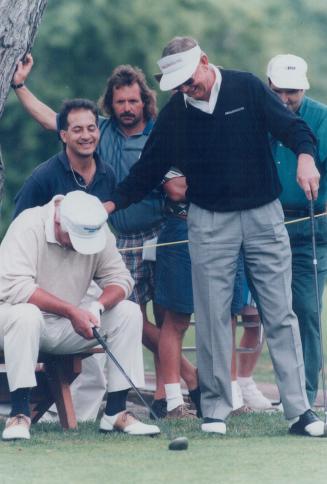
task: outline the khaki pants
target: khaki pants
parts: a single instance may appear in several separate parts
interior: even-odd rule
[[[97,340],[86,340],[75,332],[69,320],[55,315],[44,314],[33,304],[21,304],[11,305],[7,303],[0,305],[0,346],[4,351],[10,391],[25,387],[32,387],[36,385],[35,368],[39,351],[57,354],[74,353],[97,345]],[[130,301],[122,301],[112,309],[104,312],[101,318],[101,331],[106,333],[109,347],[116,358],[137,387],[144,387],[144,375],[142,349],[142,316],[138,305]],[[129,384],[112,361],[108,360],[105,371],[108,383],[107,388],[109,392],[118,391],[129,388]]]

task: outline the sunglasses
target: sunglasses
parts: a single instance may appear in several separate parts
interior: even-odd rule
[[[195,81],[196,80],[192,77],[186,80],[186,81],[175,88],[177,90],[175,91],[180,91],[181,88],[185,87],[189,87],[193,85]]]

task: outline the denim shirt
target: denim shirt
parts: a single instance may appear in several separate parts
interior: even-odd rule
[[[111,166],[115,174],[116,182],[119,183],[128,175],[131,168],[139,158],[153,126],[153,121],[149,120],[142,132],[127,137],[119,128],[116,119],[100,117],[100,140],[97,151],[102,159]],[[110,222],[115,230],[119,233],[126,234],[145,232],[159,225],[163,219],[163,196],[160,190],[154,190],[141,201],[115,213],[110,216]]]

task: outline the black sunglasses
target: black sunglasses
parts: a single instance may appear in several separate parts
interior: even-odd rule
[[[186,80],[186,81],[175,88],[178,92],[182,87],[188,87],[192,85],[193,85],[194,81],[194,78],[192,77]]]

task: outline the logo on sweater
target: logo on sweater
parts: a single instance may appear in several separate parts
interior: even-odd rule
[[[225,112],[225,115],[229,115],[234,114],[241,111],[245,110],[245,108],[243,105],[242,107],[236,108],[232,110],[228,111]]]

